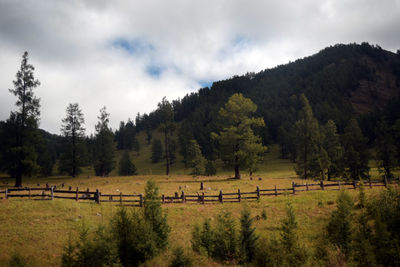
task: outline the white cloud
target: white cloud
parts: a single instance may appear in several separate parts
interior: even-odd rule
[[[129,117],[134,118],[137,112],[151,112],[164,95],[173,100],[199,88],[203,82],[228,78],[233,75],[260,70],[312,54],[326,46],[341,42],[345,43],[367,41],[381,45],[385,49],[396,50],[400,40],[398,26],[400,22],[400,0],[378,2],[370,0],[335,1],[331,0],[281,1],[242,0],[198,1],[173,0],[169,1],[118,1],[96,0],[88,1],[0,0],[0,89],[0,120],[7,118],[15,100],[8,91],[19,65],[23,51],[29,50],[32,65],[36,66],[36,76],[43,83],[36,91],[42,103],[41,127],[57,134],[68,103],[78,102],[85,113],[87,132],[93,132],[99,109],[105,104],[111,115],[111,123],[114,128]],[[119,42],[126,42],[127,47],[115,44]]]

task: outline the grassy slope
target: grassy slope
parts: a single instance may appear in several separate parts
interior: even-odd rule
[[[35,201],[13,199],[0,201],[0,266],[5,265],[13,252],[17,250],[36,266],[59,266],[63,249],[70,235],[76,237],[78,228],[83,222],[92,226],[107,222],[117,210],[118,206],[106,203],[99,205],[86,202],[77,203],[69,200]],[[156,180],[162,193],[170,195],[183,189],[186,194],[199,192],[200,181],[205,181],[205,193],[211,194],[219,191],[232,192],[239,188],[243,191],[254,191],[257,185],[261,188],[272,188],[276,185],[280,188],[290,186],[293,180],[301,182],[295,178],[293,163],[278,158],[279,152],[277,146],[272,146],[267,154],[263,163],[254,175],[256,179],[250,180],[247,174],[243,174],[243,179],[239,181],[225,179],[232,175],[232,171],[219,168],[218,175],[213,177],[193,177],[187,174],[191,170],[184,170],[179,154],[177,161],[171,168],[171,176],[163,176],[165,167],[163,162],[152,164],[150,160],[151,146],[145,144],[144,134],[138,136],[141,146],[140,153],[132,152],[132,158],[141,175],[132,177],[94,177],[90,168],[78,178],[58,177],[25,179],[24,185],[28,186],[43,185],[47,183],[59,186],[63,183],[68,186],[93,189],[97,188],[104,193],[122,192],[127,193],[143,193],[146,181],[151,178]],[[211,217],[213,221],[220,212],[228,211],[238,218],[242,208],[245,204],[251,208],[253,216],[260,215],[264,207],[267,212],[268,219],[255,221],[258,233],[263,236],[277,235],[281,220],[285,215],[285,205],[288,200],[292,201],[295,208],[300,228],[300,234],[305,237],[306,242],[311,243],[316,238],[316,234],[326,223],[329,214],[334,206],[334,202],[337,192],[332,191],[326,192],[317,191],[304,193],[297,196],[264,197],[258,202],[250,202],[201,205],[195,204],[168,204],[163,206],[168,213],[168,219],[172,229],[170,241],[172,248],[177,245],[182,245],[196,259],[196,265],[219,265],[207,258],[193,253],[190,249],[190,233],[195,223],[201,223],[204,217]],[[167,251],[153,260],[151,264],[163,266],[171,260],[171,251]],[[13,180],[3,178],[0,186],[5,187],[4,181],[13,184]],[[367,190],[367,195],[376,193],[379,189]],[[373,174],[378,175],[375,167]],[[350,192],[355,197],[357,192]],[[118,151],[117,158],[122,155]]]

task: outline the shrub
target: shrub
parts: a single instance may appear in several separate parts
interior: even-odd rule
[[[212,176],[216,174],[217,172],[216,168],[216,164],[215,161],[208,160],[205,166],[205,175],[208,176]]]
[[[337,247],[347,256],[349,256],[351,248],[351,239],[352,241],[351,232],[351,223],[353,207],[353,202],[351,198],[345,191],[341,191],[337,199],[337,208],[332,212],[330,220],[327,227],[328,237],[331,243]]]
[[[119,163],[119,175],[124,176],[137,175],[137,169],[135,165],[132,162],[129,155],[129,153],[126,149],[126,151],[124,151],[123,155]]]
[[[240,225],[241,227],[239,239],[240,243],[240,247],[241,261],[244,262],[251,262],[253,259],[255,251],[256,243],[258,237],[255,233],[255,229],[256,228],[252,227],[253,220],[250,216],[250,212],[248,208],[246,208],[241,212]]]
[[[173,252],[173,259],[170,265],[170,267],[189,267],[193,266],[192,259],[184,254],[183,248],[181,247],[177,247]]]

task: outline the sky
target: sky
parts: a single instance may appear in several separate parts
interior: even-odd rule
[[[66,116],[66,108],[69,103],[78,103],[85,117],[86,134],[93,133],[99,111],[105,105],[110,115],[110,124],[113,129],[117,128],[120,122],[135,118],[137,113],[150,113],[165,96],[170,100],[178,99],[205,86],[211,86],[212,82],[251,72],[256,72],[311,55],[328,46],[340,43],[368,42],[394,52],[400,48],[400,0],[300,0],[296,1],[282,0],[278,1],[260,0],[148,0],[144,1],[128,0],[0,0],[0,120],[5,120],[15,108],[16,98],[8,91],[20,66],[23,51],[29,51],[29,61],[35,68],[35,75],[42,85],[34,89],[36,96],[41,99],[40,127],[52,133],[60,134],[61,120]]]

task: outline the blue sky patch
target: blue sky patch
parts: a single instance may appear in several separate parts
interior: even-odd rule
[[[151,44],[145,41],[146,40],[138,39],[128,40],[124,38],[118,38],[112,42],[112,46],[126,51],[130,53],[131,54],[140,54],[152,52],[154,50],[154,46]]]

